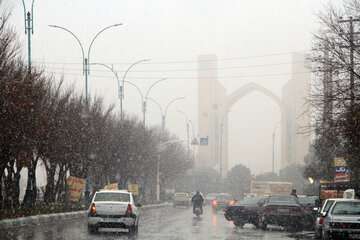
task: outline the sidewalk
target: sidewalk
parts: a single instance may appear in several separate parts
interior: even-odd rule
[[[71,212],[51,214],[38,215],[34,216],[24,217],[12,219],[5,219],[0,221],[0,229],[4,229],[18,227],[33,226],[35,225],[46,224],[54,222],[61,220],[71,220],[78,219],[86,217],[86,212],[88,211],[78,211],[74,212]],[[163,203],[159,204],[155,204],[142,206],[140,209],[145,210],[155,209],[165,207],[172,206],[172,204],[168,203]]]

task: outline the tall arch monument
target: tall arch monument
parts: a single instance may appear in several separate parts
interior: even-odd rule
[[[291,79],[284,85],[282,92],[282,96],[278,96],[262,86],[255,83],[249,83],[228,94],[225,88],[217,79],[217,57],[214,55],[205,55],[199,56],[198,67],[198,125],[199,137],[203,139],[207,139],[207,144],[200,145],[195,163],[196,167],[210,167],[214,168],[220,172],[222,176],[226,176],[229,167],[228,140],[229,131],[228,126],[228,113],[233,105],[247,95],[255,91],[263,94],[268,97],[279,107],[281,114],[281,156],[277,158],[277,164],[282,168],[293,163],[302,164],[307,153],[310,142],[310,136],[306,134],[301,133],[302,126],[309,126],[310,122],[310,113],[306,106],[306,100],[309,93],[310,73],[306,66],[305,56],[302,54],[293,54],[292,75]]]

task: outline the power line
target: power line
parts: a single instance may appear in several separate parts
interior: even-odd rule
[[[309,74],[312,72],[308,71],[305,71],[301,72],[294,72],[284,73],[266,74],[250,75],[230,76],[225,76],[209,77],[206,79],[238,79],[262,77],[289,76],[294,75]],[[160,78],[158,77],[138,76],[134,77],[129,77],[129,79],[138,80],[144,80],[146,79],[151,80],[155,80]],[[77,76],[82,76],[81,74],[71,73],[57,72],[53,72],[45,70],[45,72],[56,74],[64,75]],[[196,80],[199,78],[197,77],[172,77],[168,79],[179,80]],[[95,78],[100,78],[113,79],[113,77],[101,75],[91,75]]]
[[[269,67],[287,65],[295,64],[299,63],[303,63],[303,61],[296,61],[292,62],[285,62],[277,63],[263,64],[247,65],[237,66],[227,67],[207,68],[193,68],[185,69],[187,68],[181,69],[165,69],[159,70],[161,69],[155,70],[135,70],[131,72],[144,73],[157,73],[162,72],[160,73],[169,72],[196,72],[200,71],[221,70],[242,69],[250,68],[254,68]],[[79,71],[82,69],[78,68],[72,68],[56,67],[52,67],[46,66],[48,69],[72,71]],[[109,71],[101,70],[91,70],[94,72],[107,72]],[[117,71],[118,73],[122,73],[126,71]],[[44,68],[46,64],[47,63],[45,63]]]
[[[208,62],[212,62],[217,61],[215,62],[228,61],[232,61],[245,59],[262,58],[275,56],[288,55],[300,52],[303,53],[309,52],[309,50],[297,50],[299,51],[289,52],[284,52],[272,53],[260,55],[253,55],[241,57],[221,58],[216,59],[212,60],[213,59],[205,60],[177,60],[161,61],[155,62],[157,61],[153,61],[146,63],[144,63],[144,65],[148,65],[167,64],[178,64],[191,63]],[[66,63],[60,62],[48,62],[48,64],[60,64],[77,65],[82,63],[76,62],[70,62]],[[128,65],[132,63],[130,62],[112,62],[114,63],[108,62],[103,62],[107,64],[122,65]],[[41,63],[43,61],[36,61],[37,63]]]

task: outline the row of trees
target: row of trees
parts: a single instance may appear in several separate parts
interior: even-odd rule
[[[68,175],[91,179],[92,185],[101,186],[107,183],[129,178],[140,179],[151,189],[149,198],[154,197],[154,190],[158,157],[157,148],[159,141],[166,141],[175,137],[156,128],[146,128],[134,117],[127,116],[121,121],[112,111],[112,107],[106,108],[99,97],[86,101],[82,96],[78,96],[74,91],[64,87],[61,81],[55,84],[56,80],[37,69],[28,70],[19,56],[19,48],[15,34],[7,23],[8,16],[1,16],[0,21],[0,172],[0,209],[15,209],[20,207],[19,199],[21,171],[27,169],[27,178],[28,190],[25,195],[24,202],[30,206],[35,203],[37,190],[36,177],[36,170],[41,162],[45,167],[47,180],[44,197],[46,203],[60,202],[64,201],[65,191],[65,180]],[[192,165],[184,145],[174,143],[161,153],[161,181],[170,182]]]
[[[320,14],[321,29],[315,36],[315,43],[312,55],[313,67],[316,77],[313,82],[312,89],[313,90],[310,102],[314,110],[314,124],[316,136],[314,143],[307,158],[307,167],[305,170],[305,176],[317,179],[332,179],[334,175],[332,164],[334,158],[338,156],[345,158],[351,170],[352,181],[357,184],[360,179],[360,65],[358,64],[360,59],[360,51],[358,43],[359,35],[358,30],[360,26],[359,21],[360,20],[349,16],[359,16],[360,10],[360,0],[350,0],[342,2],[342,6],[329,6],[324,13]]]

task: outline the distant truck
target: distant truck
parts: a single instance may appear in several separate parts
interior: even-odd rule
[[[263,181],[251,181],[250,192],[251,195],[260,196],[281,195],[289,195],[291,192],[293,188],[293,184],[290,182],[283,182]]]

